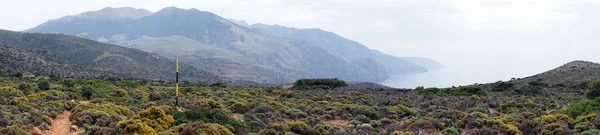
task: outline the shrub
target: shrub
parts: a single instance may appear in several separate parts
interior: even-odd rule
[[[515,125],[511,124],[507,124],[503,121],[500,119],[495,119],[497,120],[492,120],[488,121],[488,124],[493,125],[498,125],[503,128],[504,128],[504,131],[501,131],[507,134],[516,135],[523,135],[523,134]]]
[[[119,134],[138,134],[145,135],[156,134],[156,131],[150,126],[145,124],[145,123],[138,119],[132,119],[128,120],[121,121],[117,124],[116,128],[116,132]]]
[[[509,82],[505,82],[499,81],[491,85],[493,86],[492,91],[504,91],[513,90],[514,88],[514,84]]]
[[[204,135],[234,135],[230,130],[221,125],[217,124],[206,124],[202,121],[198,121],[198,122],[184,124],[181,126],[176,127],[176,130],[182,135],[199,135],[197,134]]]
[[[595,99],[595,98],[600,96],[600,80],[596,80],[594,81],[590,83],[589,82],[588,89],[586,91],[586,97],[589,99]]]
[[[598,111],[600,111],[600,98],[596,98],[598,99],[590,100],[583,99],[585,100],[583,100],[570,103],[566,110],[561,110],[560,113],[566,114],[571,117],[574,118],[578,117],[578,116],[583,114],[594,113]]]
[[[470,134],[468,135],[497,135],[501,133],[499,131],[488,128],[482,128],[480,129],[476,129],[472,130]]]
[[[483,90],[481,87],[477,86],[459,86],[459,87],[451,89],[449,93],[450,95],[459,96],[470,96],[472,95],[485,96],[487,95]]]
[[[21,91],[17,89],[10,87],[0,87],[0,97],[19,97],[24,95],[25,94]]]
[[[298,109],[286,109],[284,113],[294,119],[297,119],[306,117],[307,115],[306,113]]]
[[[245,125],[234,118],[233,115],[225,110],[219,109],[215,109],[200,108],[196,109],[192,109],[186,110],[182,112],[176,111],[174,111],[168,112],[172,114],[175,119],[175,124],[190,123],[188,122],[203,121],[209,123],[217,123],[221,125],[234,127],[232,128],[236,129],[240,129],[245,127]]]
[[[307,124],[303,122],[287,122],[285,123],[277,123],[269,125],[266,129],[258,133],[260,135],[265,134],[265,132],[271,132],[268,130],[273,130],[279,132],[285,132],[290,131],[299,134],[316,134],[317,132],[317,131],[313,129]]]
[[[317,79],[300,79],[295,82],[291,89],[299,90],[306,89],[314,89],[318,88],[325,89],[331,89],[344,86],[348,86],[347,85],[343,80],[340,80],[336,78],[321,78]]]
[[[515,90],[516,93],[523,94],[538,94],[542,88],[538,86],[534,86],[528,85],[527,86],[523,86],[516,89]]]
[[[12,126],[11,126],[0,128],[0,134],[9,135],[29,135],[29,133],[19,127],[19,126],[14,125]]]
[[[165,111],[158,107],[155,106],[148,109],[142,111],[138,114],[132,117],[131,119],[138,119],[140,120],[147,125],[151,127],[156,131],[159,131],[168,129],[175,120],[174,120],[173,116],[169,115],[166,114]]]
[[[128,96],[128,95],[127,91],[120,89],[115,89],[117,90],[113,90],[110,94],[110,96],[115,97],[123,97]]]
[[[536,135],[540,133],[543,129],[543,125],[537,121],[535,120],[526,120],[519,124],[519,129],[524,133],[522,134],[529,135]]]
[[[541,122],[546,124],[560,122],[567,124],[571,123],[575,120],[574,119],[566,115],[562,114],[551,114],[549,115],[545,115],[540,118],[540,120]]]
[[[289,109],[289,107],[282,104],[276,101],[271,101],[267,102],[267,105],[272,107],[273,108],[277,110]]]
[[[370,118],[366,116],[361,114],[361,115],[356,116],[355,120],[357,120],[363,123],[368,123],[372,120]]]
[[[442,135],[460,135],[460,132],[455,128],[447,128],[443,130],[442,131]]]
[[[93,126],[93,125],[104,126],[110,126],[121,120],[121,115],[126,116],[133,114],[134,112],[125,107],[112,104],[108,102],[108,104],[99,105],[95,104],[81,104],[72,109],[69,118],[75,124],[81,126],[85,124]]]
[[[415,91],[416,91],[418,95],[425,95],[440,94],[442,93],[441,89],[437,88],[427,88],[423,89],[422,87],[419,89],[415,89]]]
[[[90,135],[111,135],[116,134],[115,128],[109,127],[95,126],[91,126],[86,124],[85,126],[84,124],[85,130],[85,134]]]
[[[412,134],[408,132],[398,131],[395,131],[389,135],[412,135]]]
[[[541,134],[546,135],[563,134],[573,134],[571,130],[569,129],[568,125],[556,123],[552,123],[544,126],[544,129]]]
[[[225,88],[228,86],[224,83],[220,82],[217,82],[213,83],[209,86],[212,87]]]
[[[237,101],[233,103],[229,108],[235,113],[244,113],[250,110],[250,107],[247,106],[247,104],[239,102],[237,102]]]
[[[417,114],[417,111],[401,104],[397,104],[399,105],[388,107],[387,110],[388,112],[397,116],[401,117],[412,116]]]
[[[41,90],[50,90],[50,83],[47,81],[40,81],[42,82],[38,82],[38,83],[37,86],[38,84],[38,89]]]
[[[122,80],[124,81],[120,81],[116,83],[116,87],[117,86],[121,88],[127,89],[131,89],[136,88],[141,86],[140,84],[134,81],[126,80]]]
[[[68,88],[75,86],[75,81],[71,79],[65,79],[63,80],[62,80],[61,84],[66,87],[70,87]]]
[[[583,132],[582,131],[580,135],[599,135],[600,134],[600,130],[596,129],[592,129],[588,130]]]
[[[26,83],[20,83],[17,88],[25,93],[35,92],[35,90],[34,85],[33,85]]]
[[[595,125],[589,122],[581,122],[583,123],[579,123],[574,126],[574,128],[576,131],[577,132],[582,132],[590,129],[595,128]]]

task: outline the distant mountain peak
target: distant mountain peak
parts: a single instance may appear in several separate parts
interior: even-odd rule
[[[242,20],[237,20],[229,18],[227,20],[241,26],[248,28],[250,28],[250,26],[246,21]]]
[[[152,14],[152,12],[145,9],[138,9],[130,7],[121,7],[115,8],[111,7],[107,7],[100,10],[86,12],[72,16],[68,16],[63,18],[61,18],[58,20],[65,19],[73,19],[77,18],[95,20],[108,20],[127,19],[135,19],[150,15]]]
[[[166,7],[156,12],[155,15],[166,15],[179,14],[183,13],[192,14],[201,14],[213,16],[217,16],[217,15],[207,11],[201,11],[197,9],[193,8],[187,9],[180,8],[172,6],[170,7]]]
[[[322,32],[331,34],[335,34],[335,33],[328,31],[323,30],[319,28],[302,28],[290,27],[277,24],[269,25],[270,24],[256,23],[249,26],[252,28],[260,28],[269,27],[280,28],[287,29],[304,30],[309,31]]]
[[[90,11],[74,15],[62,17],[57,19],[53,19],[49,21],[39,25],[26,31],[39,31],[43,27],[49,25],[58,25],[70,23],[86,23],[91,22],[95,23],[108,22],[118,21],[133,20],[147,16],[151,15],[153,13],[145,9],[138,9],[130,7],[121,7],[115,8],[111,7],[107,7],[102,9],[94,11]]]

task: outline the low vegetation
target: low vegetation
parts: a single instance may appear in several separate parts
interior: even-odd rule
[[[446,88],[428,88],[420,87],[410,90],[365,89],[347,90],[339,90],[333,89],[347,84],[339,79],[308,79],[298,80],[291,89],[275,87],[250,87],[228,86],[218,83],[206,86],[200,85],[183,85],[180,92],[180,108],[174,108],[175,92],[172,86],[158,85],[154,83],[125,80],[100,80],[47,77],[24,78],[22,72],[0,70],[0,134],[27,134],[34,127],[44,130],[48,130],[53,118],[65,110],[71,110],[70,122],[86,129],[85,134],[176,134],[187,135],[196,134],[219,135],[247,134],[262,135],[320,135],[333,134],[340,135],[353,134],[386,135],[434,134],[453,135],[465,134],[474,135],[503,134],[512,135],[547,134],[575,134],[590,135],[599,133],[600,120],[597,116],[600,109],[600,98],[596,98],[599,81],[590,82],[586,88],[565,86],[541,85],[534,83],[498,82],[490,84],[479,84]],[[77,102],[89,100],[88,105]]]

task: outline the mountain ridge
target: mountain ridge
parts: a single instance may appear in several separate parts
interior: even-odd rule
[[[263,83],[288,83],[301,78],[310,78],[333,77],[351,81],[369,81],[376,82],[381,81],[389,77],[388,70],[376,59],[361,56],[352,58],[338,57],[322,46],[315,45],[315,43],[292,39],[283,38],[269,34],[262,33],[236,23],[212,13],[195,9],[181,9],[174,7],[167,7],[156,12],[136,19],[124,19],[115,21],[87,23],[82,20],[83,24],[73,27],[69,24],[47,24],[38,26],[28,30],[30,32],[55,33],[63,33],[103,42],[125,46],[133,42],[141,42],[145,37],[162,38],[174,38],[178,36],[193,40],[201,44],[194,44],[195,48],[190,48],[168,51],[154,49],[155,53],[172,58],[188,58],[183,60],[187,63],[192,63],[195,68],[208,69],[211,73],[223,76],[235,76]],[[187,54],[185,55],[178,53],[202,48],[220,48],[225,55]],[[134,48],[150,52],[154,51],[145,47],[156,48],[156,46],[169,46],[178,42],[171,42],[160,45],[156,44],[144,44],[136,43]],[[395,69],[406,71],[401,73],[426,72],[425,68],[413,65]],[[361,53],[353,52],[345,52],[346,57],[352,54],[360,55],[371,52],[365,46],[357,45],[362,49],[355,49],[362,51]],[[240,77],[235,73],[250,73]],[[223,66],[223,68],[217,67],[209,67],[213,65]],[[233,57],[215,57],[217,56],[235,56]],[[57,25],[56,29],[49,27]],[[353,44],[340,47],[354,46]],[[240,56],[229,55],[235,54]],[[362,58],[373,59],[368,60]]]
[[[0,40],[4,44],[24,48],[44,51],[61,60],[77,66],[84,69],[89,70],[113,73],[122,76],[129,76],[133,78],[138,78],[154,80],[171,80],[174,78],[173,74],[175,66],[175,61],[159,56],[134,49],[113,45],[98,42],[73,36],[55,34],[22,33],[4,30],[0,30]],[[186,64],[181,64],[180,66],[182,73],[182,80],[199,83],[210,83],[219,81],[233,84],[234,82],[228,79],[222,78],[204,71],[198,70]]]

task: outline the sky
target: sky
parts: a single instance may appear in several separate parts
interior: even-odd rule
[[[543,72],[573,60],[600,61],[600,55],[597,55],[600,50],[600,31],[600,0],[167,0],[4,0],[0,0],[0,17],[5,19],[0,22],[0,29],[5,29],[19,31],[28,29],[51,19],[109,7],[130,7],[147,9],[154,12],[166,7],[193,8],[214,13],[223,17],[246,21],[251,24],[256,23],[275,24],[300,28],[318,28],[336,33],[347,38],[357,41],[372,49],[376,49],[397,56],[424,56],[437,60],[448,67],[468,71],[482,71],[473,73],[493,72],[507,76],[523,76]]]

